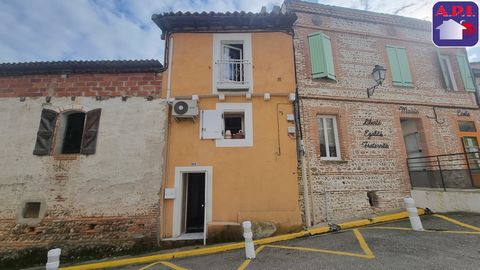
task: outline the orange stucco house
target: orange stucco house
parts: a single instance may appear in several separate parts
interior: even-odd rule
[[[277,233],[292,230],[302,225],[298,199],[297,160],[294,115],[295,85],[295,72],[291,27],[297,16],[291,14],[265,13],[236,13],[170,13],[153,15],[152,19],[162,31],[162,38],[166,41],[165,58],[166,67],[162,95],[170,104],[165,175],[162,188],[161,215],[161,237],[168,240],[183,239],[212,239],[216,236],[229,233],[229,229],[239,227],[242,221],[249,220],[276,224]]]

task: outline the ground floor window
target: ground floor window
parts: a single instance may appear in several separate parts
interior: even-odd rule
[[[338,132],[337,125],[336,116],[326,115],[317,115],[317,123],[319,135],[320,155],[321,159],[325,159],[326,160],[330,159],[335,160],[340,159],[340,146],[338,136]]]

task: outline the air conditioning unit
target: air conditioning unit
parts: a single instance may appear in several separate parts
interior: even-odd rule
[[[197,117],[198,113],[198,111],[197,100],[175,100],[172,105],[173,109],[172,112],[172,116],[176,118],[193,118]]]

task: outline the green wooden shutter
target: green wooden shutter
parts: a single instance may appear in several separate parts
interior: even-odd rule
[[[333,80],[336,80],[336,78],[334,66],[332,48],[331,41],[330,37],[324,34],[322,34],[323,45],[326,65],[327,77]]]
[[[396,48],[397,58],[400,66],[400,70],[403,82],[403,86],[407,86],[411,87],[413,86],[413,82],[409,67],[407,54],[406,53],[406,49],[404,48]]]
[[[387,46],[387,53],[391,71],[393,84],[396,85],[403,85],[403,81],[397,56],[396,48],[391,46]]]
[[[470,70],[469,65],[465,56],[466,55],[461,54],[457,54],[457,61],[459,66],[462,79],[464,84],[465,90],[466,91],[470,91],[475,92],[475,88],[472,76]]]
[[[311,66],[311,70],[312,78],[315,79],[322,78],[326,77],[334,80],[336,79],[333,58],[332,49],[330,37],[322,33],[318,32],[314,33],[308,35]]]
[[[413,85],[412,77],[410,71],[408,63],[408,57],[407,59],[406,49],[401,47],[390,46],[386,46],[392,77],[393,85],[401,86],[405,86],[412,87]]]

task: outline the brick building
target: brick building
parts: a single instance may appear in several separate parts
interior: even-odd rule
[[[81,254],[127,250],[139,244],[146,245],[156,244],[158,235],[159,193],[163,171],[164,133],[166,122],[166,102],[160,98],[163,66],[156,60],[128,61],[46,62],[7,64],[0,64],[0,144],[3,152],[0,165],[0,264],[18,256],[27,255],[27,262],[44,261],[47,248],[58,246],[63,249],[62,255]]]
[[[403,209],[403,198],[410,194],[411,185],[407,163],[407,158],[463,153],[463,144],[475,150],[478,139],[475,126],[480,121],[474,87],[465,49],[437,49],[431,42],[431,23],[415,19],[298,1],[285,1],[282,10],[296,13],[298,19],[294,25],[294,42],[301,125],[306,152],[304,165],[307,178],[302,181],[301,196],[306,221],[315,224]],[[371,71],[377,64],[386,68],[386,79],[375,91],[371,97],[367,97],[367,89],[375,84]]]

